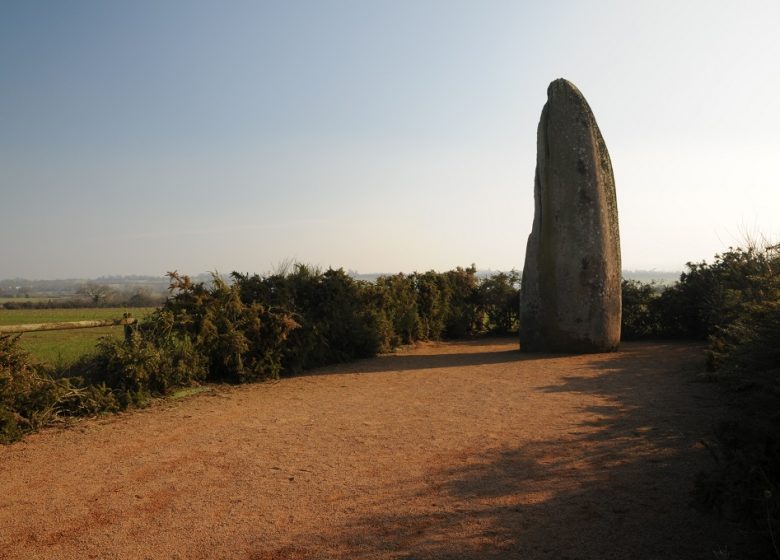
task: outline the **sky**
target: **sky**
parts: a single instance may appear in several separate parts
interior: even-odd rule
[[[289,260],[362,272],[445,270],[474,263],[481,269],[521,269],[532,220],[537,126],[549,82],[562,76],[576,84],[591,105],[611,155],[616,181],[624,269],[682,270],[686,262],[706,260],[752,236],[780,240],[780,39],[780,2],[654,1],[547,2],[427,0],[207,1],[0,1],[0,278],[86,278],[119,274],[270,272]]]

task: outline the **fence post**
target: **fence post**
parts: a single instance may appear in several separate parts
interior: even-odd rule
[[[124,327],[124,331],[125,341],[129,343],[132,339],[133,331],[133,325],[128,322],[125,322]],[[124,313],[123,315],[124,319],[128,319],[132,317],[130,313]]]

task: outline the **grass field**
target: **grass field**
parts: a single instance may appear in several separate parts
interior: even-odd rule
[[[24,333],[21,337],[21,345],[38,361],[59,366],[67,365],[93,350],[99,338],[106,336],[120,337],[124,334],[122,325],[97,328],[34,332]],[[104,320],[121,318],[126,311],[139,320],[152,312],[155,308],[75,308],[64,309],[0,310],[0,325],[75,321],[88,320]]]

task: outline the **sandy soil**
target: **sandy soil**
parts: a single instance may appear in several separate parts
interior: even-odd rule
[[[569,357],[519,354],[512,339],[428,345],[393,355],[320,370],[276,383],[227,388],[117,416],[77,422],[67,429],[49,429],[0,450],[0,557],[9,559],[158,558],[239,558],[243,559],[336,558],[711,559],[729,544],[723,526],[689,509],[689,493],[695,473],[710,460],[699,441],[722,412],[715,385],[695,381],[701,362],[701,348],[672,344],[624,344],[620,353]]]

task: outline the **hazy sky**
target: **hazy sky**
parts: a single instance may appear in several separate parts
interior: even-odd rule
[[[780,238],[780,2],[649,1],[645,2],[353,1],[214,2],[174,1],[1,1],[0,19],[0,278],[91,277],[110,274],[160,274],[173,269],[193,274],[209,270],[265,272],[288,259],[367,272],[448,269],[458,265],[497,269],[521,268],[532,219],[536,129],[549,81],[562,76],[578,85],[593,109],[612,157],[617,187],[624,269],[677,269],[739,243],[745,233]]]

